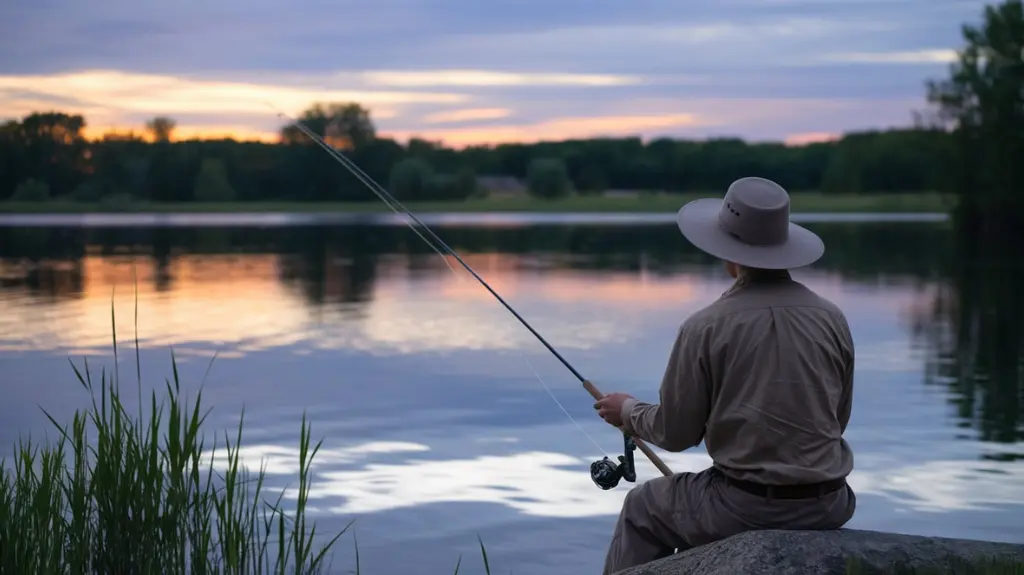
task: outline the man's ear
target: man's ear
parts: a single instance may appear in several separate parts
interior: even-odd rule
[[[730,277],[734,279],[738,278],[739,272],[739,266],[732,262],[728,261],[724,261],[725,268]]]

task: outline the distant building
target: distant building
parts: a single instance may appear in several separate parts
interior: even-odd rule
[[[606,197],[631,198],[639,196],[642,192],[641,190],[608,189],[602,192],[602,195]]]
[[[478,176],[476,180],[479,187],[487,191],[489,196],[494,197],[516,197],[528,195],[528,189],[525,183],[520,179],[510,176]]]

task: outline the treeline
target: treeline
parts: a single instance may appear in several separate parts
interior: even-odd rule
[[[950,148],[948,131],[924,127],[850,134],[837,141],[796,146],[779,143],[751,143],[731,138],[694,141],[661,138],[646,142],[637,137],[451,148],[416,138],[406,144],[378,135],[367,110],[355,103],[313,106],[299,118],[401,200],[462,200],[472,196],[503,191],[549,197],[620,190],[683,192],[721,190],[736,178],[753,174],[775,179],[792,190],[831,193],[870,193],[936,191],[943,182],[942,170]],[[57,112],[40,112],[0,126],[0,200],[43,201],[54,198],[82,201],[142,200],[160,202],[221,201],[376,201],[370,192],[327,153],[293,127],[282,128],[278,143],[208,140],[173,141],[174,119],[154,118],[141,133],[109,134],[97,140],[84,139],[85,117]]]
[[[298,118],[311,130],[345,153],[365,172],[402,200],[455,200],[502,191],[552,198],[574,193],[595,194],[610,190],[689,191],[720,191],[736,178],[755,174],[782,182],[789,190],[829,193],[953,192],[959,196],[958,209],[964,221],[994,230],[994,221],[1021,213],[1024,172],[1024,89],[1024,7],[1021,0],[1008,0],[983,8],[981,24],[963,26],[963,45],[946,78],[927,83],[926,93],[932,112],[910,128],[847,134],[837,141],[794,146],[777,143],[749,143],[735,137],[695,141],[668,139],[608,138],[453,149],[417,138],[404,144],[379,135],[367,110],[356,103],[314,105]],[[293,125],[281,129],[277,143],[218,141],[174,141],[174,119],[155,117],[140,134],[109,135],[92,142],[82,136],[87,121],[81,116],[45,111],[0,125],[0,200],[41,201],[56,197],[84,201],[134,199],[161,202],[216,201],[348,201],[375,200],[358,180]],[[996,226],[1003,230],[1020,231],[1024,227],[1010,220]]]

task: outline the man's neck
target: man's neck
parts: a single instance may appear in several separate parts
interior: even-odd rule
[[[756,269],[743,269],[740,273],[737,281],[744,284],[759,283],[768,283],[788,280],[792,279],[789,271],[785,269],[778,270]]]
[[[743,269],[740,273],[731,287],[722,294],[723,297],[732,293],[746,286],[775,283],[787,281],[791,281],[792,277],[788,270]]]

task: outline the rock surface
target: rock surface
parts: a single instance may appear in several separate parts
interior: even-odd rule
[[[640,566],[621,571],[616,575],[775,575],[832,575],[890,573],[1024,573],[1024,545],[955,539],[926,537],[858,530],[842,529],[835,531],[782,531],[776,530],[747,532]],[[991,565],[995,560],[1002,564],[1000,570],[988,571],[977,567]],[[1018,569],[1005,570],[1007,565],[1015,563]],[[970,563],[976,567],[964,569]],[[857,564],[850,568],[851,560]]]

